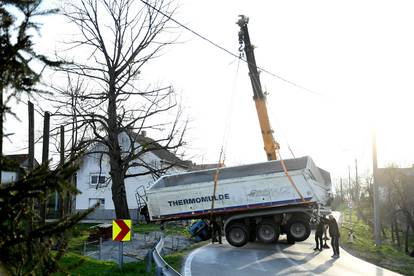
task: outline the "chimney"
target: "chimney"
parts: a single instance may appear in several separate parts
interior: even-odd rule
[[[144,130],[142,131],[141,132],[141,136],[146,137],[146,131]]]

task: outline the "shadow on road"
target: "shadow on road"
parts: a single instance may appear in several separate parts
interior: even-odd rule
[[[326,271],[334,265],[334,263],[339,259],[329,259],[331,260],[327,260],[324,264],[318,266],[314,269],[311,272],[317,275],[320,274],[321,274]]]

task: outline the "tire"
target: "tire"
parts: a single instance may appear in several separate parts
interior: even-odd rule
[[[263,242],[264,243],[272,243],[277,241],[279,237],[280,232],[279,225],[269,221],[262,221],[257,227],[256,235],[259,241]]]
[[[245,245],[248,242],[249,238],[248,230],[247,226],[241,223],[234,223],[227,227],[226,232],[226,240],[233,246],[237,247],[241,247]]]
[[[311,231],[310,225],[308,220],[307,220],[302,217],[294,217],[290,219],[285,227],[288,241],[293,241],[298,242],[306,240],[310,235]]]

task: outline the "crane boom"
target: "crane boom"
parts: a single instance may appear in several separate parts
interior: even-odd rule
[[[268,160],[277,160],[277,156],[276,152],[279,148],[279,144],[275,140],[273,136],[273,131],[270,125],[267,109],[266,101],[266,97],[263,92],[255,59],[254,52],[254,48],[251,44],[247,26],[249,18],[243,15],[240,15],[240,19],[236,22],[240,27],[239,36],[240,50],[244,49],[248,65],[249,70],[249,74],[254,94],[253,98],[255,102],[258,117],[263,139],[264,147]]]

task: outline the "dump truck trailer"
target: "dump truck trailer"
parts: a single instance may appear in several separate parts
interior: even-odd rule
[[[286,234],[289,243],[306,240],[310,233],[310,220],[313,214],[330,212],[331,185],[330,174],[316,166],[310,157],[303,157],[281,161],[269,161],[261,163],[190,172],[164,176],[157,180],[152,187],[140,194],[141,204],[147,218],[151,221],[163,221],[193,219],[213,219],[223,228],[228,242],[235,246],[243,246],[249,241],[273,242],[278,240],[279,234]],[[217,176],[216,191],[214,194],[214,180]],[[284,162],[287,173],[283,167]]]

